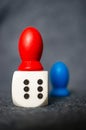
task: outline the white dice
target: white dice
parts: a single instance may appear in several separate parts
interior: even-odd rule
[[[34,107],[43,106],[48,104],[48,71],[15,71],[13,75],[12,84],[12,98],[14,105],[22,107]]]

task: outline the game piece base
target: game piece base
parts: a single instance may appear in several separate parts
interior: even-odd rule
[[[71,95],[70,94],[69,90],[65,88],[61,88],[57,89],[53,89],[51,93],[51,96],[58,97],[63,97]]]

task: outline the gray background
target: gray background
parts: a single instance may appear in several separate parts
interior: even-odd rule
[[[3,129],[26,129],[31,128],[29,129],[36,128],[46,128],[50,127],[63,128],[68,126],[68,128],[76,127],[80,127],[82,128],[86,119],[86,95],[85,97],[86,91],[86,34],[86,0],[0,0],[0,127]],[[70,97],[60,99],[54,98],[56,99],[49,98],[49,106],[44,108],[28,109],[18,108],[13,105],[11,99],[11,84],[13,72],[17,69],[21,61],[19,56],[18,49],[18,39],[23,29],[29,26],[33,26],[37,28],[40,32],[42,36],[44,44],[44,48],[42,57],[41,61],[46,71],[47,69],[50,73],[50,69],[54,62],[58,61],[62,61],[68,66],[70,73],[70,81],[68,87],[71,92]],[[51,88],[51,84],[49,79],[49,89]]]

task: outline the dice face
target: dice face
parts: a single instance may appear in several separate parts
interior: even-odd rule
[[[43,106],[48,104],[48,72],[46,71],[29,71],[31,72],[27,71],[15,71],[13,75],[12,84],[12,98],[13,102],[16,106],[27,107],[34,107]]]

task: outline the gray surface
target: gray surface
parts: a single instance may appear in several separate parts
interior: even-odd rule
[[[86,116],[86,109],[85,111],[86,105],[86,66],[86,1],[84,0],[46,0],[7,0],[0,0],[0,100],[0,126],[6,128],[11,127],[8,129],[19,129],[17,128],[23,129],[38,126],[42,127],[43,126],[49,127],[53,125],[57,127],[65,127],[71,128],[75,126],[77,127],[81,127],[85,126]],[[41,61],[45,69],[49,71],[53,63],[60,60],[64,62],[68,67],[70,71],[70,76],[69,89],[72,93],[70,97],[59,99],[49,99],[50,105],[44,108],[30,109],[16,108],[18,107],[13,106],[11,99],[11,82],[13,73],[17,68],[20,63],[20,60],[17,47],[18,45],[18,39],[21,32],[26,26],[34,26],[39,29],[39,30],[42,35],[44,43],[44,49]],[[51,84],[49,79],[49,89],[51,89]]]
[[[27,108],[21,108],[17,107],[12,104],[11,99],[7,98],[7,100],[4,100],[4,97],[0,102],[0,130],[6,129],[15,130],[25,130],[46,129],[51,128],[52,130],[57,128],[60,129],[68,129],[72,130],[77,128],[81,129],[86,128],[86,96],[82,95],[84,96],[77,95],[76,93],[72,93],[70,97],[60,98],[53,98],[49,97],[49,105],[45,107],[31,108],[25,109]],[[1,100],[2,98],[2,97],[0,98]]]

